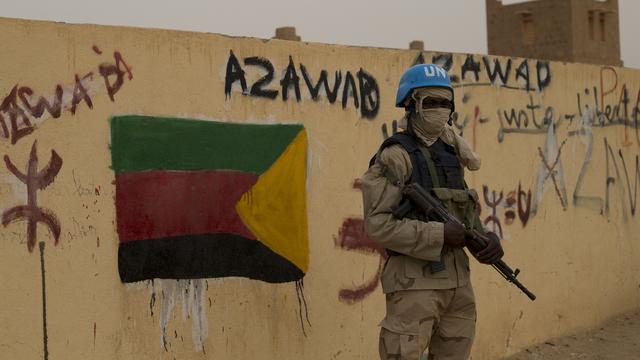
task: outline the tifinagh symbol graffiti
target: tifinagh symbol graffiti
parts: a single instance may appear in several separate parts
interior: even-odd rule
[[[27,166],[27,173],[23,173],[13,164],[8,155],[3,156],[7,169],[18,178],[18,180],[25,184],[27,188],[27,204],[16,206],[5,211],[2,215],[2,223],[5,227],[11,222],[21,220],[27,221],[27,247],[29,252],[32,252],[36,242],[36,237],[37,223],[40,222],[46,225],[54,236],[55,241],[55,245],[57,245],[61,231],[59,222],[52,212],[44,208],[38,207],[37,200],[37,191],[42,190],[52,183],[55,177],[61,169],[63,161],[57,153],[53,149],[51,152],[51,157],[49,162],[42,170],[38,170],[37,143],[35,140],[31,148],[30,157]]]
[[[121,280],[126,283],[154,279],[197,279],[231,277],[243,277],[273,283],[296,282],[297,296],[302,297],[302,283],[309,261],[306,202],[306,164],[307,142],[306,132],[302,125],[260,125],[139,116],[120,116],[111,119],[111,145],[113,168],[115,172],[117,230],[119,238],[118,265]]]
[[[490,230],[504,238],[503,225],[512,225],[517,217],[520,221],[523,228],[526,227],[528,221],[531,214],[531,205],[532,195],[530,189],[526,192],[522,190],[521,184],[518,184],[518,188],[508,192],[505,198],[504,191],[500,191],[498,195],[495,189],[490,191],[488,185],[483,185],[483,193],[484,205],[489,208],[490,214],[486,216],[483,222],[488,226]],[[504,209],[504,219],[502,221],[498,214],[498,207]]]
[[[4,158],[7,169],[27,186],[27,204],[16,206],[5,211],[2,215],[2,223],[6,228],[11,222],[23,220],[27,222],[27,250],[32,252],[37,240],[37,225],[40,221],[46,225],[54,236],[54,245],[58,244],[61,230],[59,221],[51,211],[38,206],[37,197],[37,192],[45,188],[52,183],[62,167],[63,160],[53,149],[49,163],[42,169],[38,171],[37,142],[34,141],[26,168],[26,174],[17,169],[17,168],[6,154]],[[39,241],[42,289],[43,343],[44,360],[48,360],[48,339],[46,317],[46,296],[44,254],[45,242]]]

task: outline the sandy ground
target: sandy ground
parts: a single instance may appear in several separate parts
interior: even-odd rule
[[[588,332],[550,340],[542,344],[536,345],[503,360],[570,360],[574,359],[589,360],[611,359],[624,360],[640,360],[640,312],[619,317],[608,322],[596,329]]]

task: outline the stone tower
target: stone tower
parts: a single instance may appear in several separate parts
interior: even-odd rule
[[[489,54],[547,59],[552,60],[621,66],[618,6],[618,0],[537,0],[505,5],[499,0],[486,0],[488,48]]]

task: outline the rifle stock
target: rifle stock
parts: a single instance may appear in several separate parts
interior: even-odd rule
[[[489,240],[481,233],[476,230],[469,230],[465,224],[447,211],[441,204],[439,200],[435,198],[419,185],[414,183],[405,186],[403,192],[407,199],[392,213],[396,218],[402,218],[410,211],[412,207],[416,207],[426,215],[443,222],[452,221],[466,228],[468,241],[466,245],[474,257],[480,251],[485,248]],[[519,289],[532,301],[537,297],[521,283],[516,278],[520,271],[519,269],[513,270],[502,260],[500,260],[491,266],[509,282],[513,283]]]

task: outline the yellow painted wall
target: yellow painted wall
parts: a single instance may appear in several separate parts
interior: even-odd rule
[[[415,51],[337,46],[181,32],[0,19],[0,94],[3,98],[0,151],[6,161],[0,164],[0,202],[3,212],[27,202],[27,187],[6,166],[7,159],[25,173],[32,146],[37,141],[38,170],[44,168],[55,150],[63,162],[50,185],[37,191],[37,206],[47,208],[59,222],[61,231],[57,246],[48,225],[39,221],[34,239],[45,244],[48,359],[369,359],[377,357],[377,323],[383,317],[384,303],[380,288],[351,300],[341,295],[376,278],[381,256],[368,249],[357,222],[362,215],[361,198],[353,183],[365,170],[369,159],[402,112],[393,106],[398,78],[421,55]],[[451,59],[451,74],[456,76],[457,127],[483,158],[482,170],[467,175],[467,182],[481,194],[482,216],[493,229],[500,225],[508,263],[523,270],[520,279],[539,297],[533,303],[489,268],[474,264],[472,269],[479,314],[473,359],[494,359],[545,339],[594,326],[612,316],[640,308],[640,225],[636,205],[640,132],[637,128],[640,70],[536,61],[538,60],[426,53],[422,54],[426,61]],[[256,124],[303,123],[308,137],[307,205],[310,264],[301,290],[294,283],[272,284],[241,278],[194,280],[158,280],[123,285],[118,275],[118,236],[116,230],[114,173],[111,169],[109,117],[127,114],[150,115]],[[27,215],[0,227],[0,359],[43,359],[41,256],[38,245],[28,251]],[[262,67],[246,65],[245,58],[262,57],[274,66],[274,80],[264,88],[279,91],[275,100],[241,93],[239,80],[225,95],[225,77],[231,50],[245,72],[248,90],[265,73]],[[323,90],[314,102],[300,70],[302,63],[315,84],[322,69],[328,71],[330,86],[337,70],[343,74],[336,101],[332,104]],[[32,114],[19,96],[20,92],[32,106],[40,95],[52,99],[59,84],[64,94],[60,117]],[[358,73],[361,69],[374,79],[380,91],[365,100],[365,113],[379,103],[378,113],[363,117]],[[114,69],[116,52],[121,55],[122,82],[111,100],[99,67]],[[300,102],[291,86],[285,102],[280,83],[291,60],[300,81]],[[360,104],[356,107],[351,96],[343,108],[342,101],[347,71],[353,76]],[[505,81],[488,77],[496,62],[509,71]],[[555,172],[538,186],[538,177],[546,178],[540,151]],[[505,117],[513,110],[522,118],[519,126]],[[91,107],[76,84],[77,74],[90,99]],[[362,252],[343,244],[364,244]],[[109,86],[116,86],[117,75],[110,75]],[[550,131],[544,114],[556,124]],[[559,162],[554,167],[556,148],[560,148]],[[524,89],[527,68],[530,91]],[[26,113],[31,127],[20,117]]]

